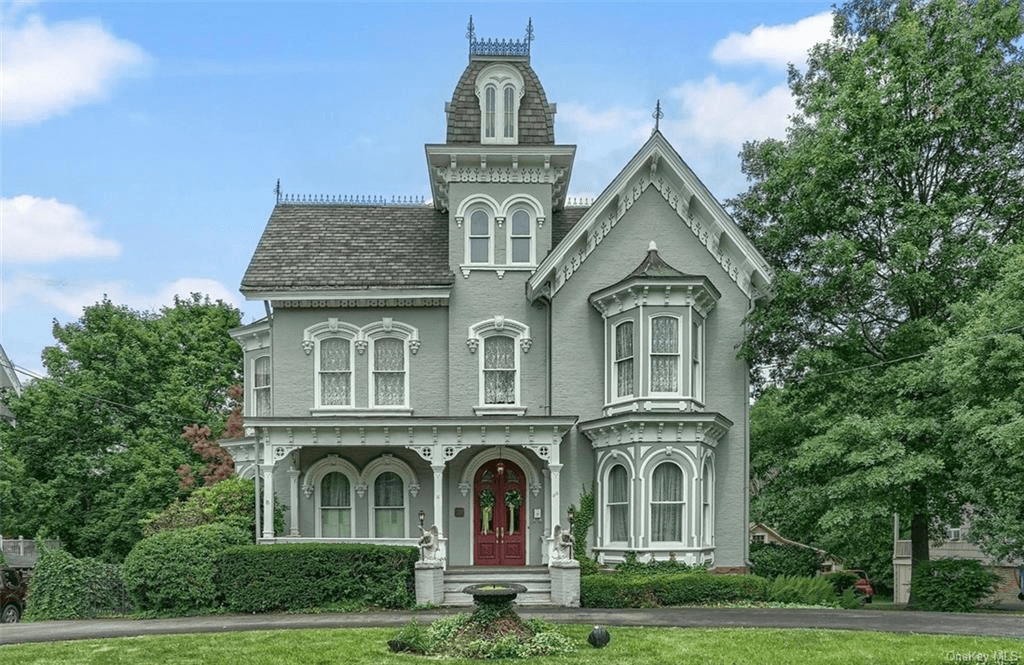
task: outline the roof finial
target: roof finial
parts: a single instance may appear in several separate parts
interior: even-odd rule
[[[274,192],[276,196],[276,202],[279,203],[281,202],[282,195],[281,191],[280,178],[278,178]]]
[[[529,54],[530,49],[532,42],[534,39],[534,29],[532,25],[532,17],[530,17],[528,21],[528,25],[526,31],[525,39],[527,47],[527,53]]]
[[[467,28],[466,38],[472,43],[475,39],[475,31],[472,14],[470,15],[469,22]]]
[[[655,120],[655,125],[654,130],[652,134],[659,131],[660,119],[664,117],[664,114],[661,109],[660,104],[660,100],[661,99],[657,100],[656,108],[652,116]]]
[[[648,251],[650,252],[653,251],[657,252],[657,247],[655,242],[656,241],[652,240],[649,243],[649,247]]]

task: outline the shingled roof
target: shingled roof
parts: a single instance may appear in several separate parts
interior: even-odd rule
[[[502,61],[518,70],[524,80],[524,93],[519,106],[518,131],[518,145],[554,145],[554,123],[544,91],[536,74],[528,62],[520,58],[511,58]],[[477,76],[484,67],[496,60],[472,58],[459,80],[448,108],[447,144],[481,144],[481,119],[480,102],[476,95],[475,88]]]
[[[241,283],[242,293],[330,290],[352,288],[431,286],[450,285],[455,279],[448,262],[448,215],[426,206],[377,206],[336,204],[280,203],[275,206]]]

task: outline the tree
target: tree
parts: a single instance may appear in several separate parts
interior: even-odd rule
[[[913,564],[928,559],[928,531],[935,519],[954,519],[963,499],[957,443],[946,425],[953,406],[928,353],[949,336],[956,301],[968,300],[992,283],[1000,265],[1000,246],[1022,239],[1024,204],[1024,66],[1015,43],[1023,32],[1018,2],[941,0],[920,3],[859,0],[841,8],[830,41],[812,48],[806,73],[790,70],[790,86],[798,105],[786,138],[745,144],[741,157],[751,188],[732,202],[737,221],[778,271],[773,299],[748,317],[750,337],[743,351],[755,365],[771,368],[760,389],[774,382],[765,406],[752,412],[754,470],[761,490],[756,502],[785,525],[787,534],[843,555],[829,540],[854,540],[865,522],[873,533],[895,513],[910,519]],[[755,421],[762,416],[783,424],[790,437],[765,432]],[[804,522],[791,530],[785,521]]]
[[[968,502],[964,517],[969,521],[968,536],[990,554],[999,558],[1024,558],[1024,493],[1020,490],[1024,477],[1024,244],[1008,247],[1006,260],[1000,279],[992,290],[981,295],[975,303],[959,306],[955,313],[964,323],[958,332],[935,353],[941,380],[953,396],[954,405],[949,423],[958,441],[963,458],[962,493]]]
[[[228,388],[240,381],[242,352],[227,332],[241,322],[239,312],[231,306],[194,295],[156,313],[137,312],[106,300],[85,308],[79,321],[53,325],[56,344],[45,349],[42,357],[49,376],[26,386],[21,396],[7,399],[18,425],[0,430],[0,450],[5,458],[0,473],[10,472],[7,479],[0,478],[0,487],[11,487],[12,504],[1,517],[3,531],[33,534],[42,528],[59,538],[73,554],[119,561],[141,536],[140,520],[150,513],[161,510],[179,495],[177,467],[200,461],[180,435],[184,426],[200,422],[219,433],[229,409]]]

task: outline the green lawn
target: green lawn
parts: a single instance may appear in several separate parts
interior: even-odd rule
[[[1024,641],[1005,638],[907,635],[850,631],[754,629],[611,628],[612,642],[605,650],[595,650],[584,642],[590,626],[562,628],[580,643],[579,651],[572,656],[528,659],[530,665],[571,663],[583,665],[778,664],[894,665],[942,663],[1024,663]],[[439,660],[388,652],[385,641],[398,631],[391,629],[338,629],[332,630],[265,631],[131,638],[1,646],[0,659],[2,663],[61,665],[137,664],[354,665],[413,665],[417,663],[435,663]],[[463,665],[480,661],[442,660],[444,664]]]

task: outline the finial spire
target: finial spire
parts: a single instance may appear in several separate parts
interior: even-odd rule
[[[276,202],[280,204],[282,196],[280,181],[280,178],[278,178],[274,192],[276,196]]]
[[[470,15],[468,24],[467,29],[466,38],[472,43],[475,39],[475,31],[472,14]]]
[[[527,53],[529,53],[532,42],[534,39],[534,29],[532,25],[532,16],[528,20],[528,25],[526,31],[525,40],[527,44]]]
[[[654,132],[651,133],[660,131],[660,119],[664,117],[664,114],[661,109],[660,104],[660,98],[656,104],[656,108],[652,116],[655,120]]]

